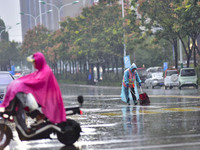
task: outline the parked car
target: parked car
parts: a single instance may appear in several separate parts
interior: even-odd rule
[[[161,86],[160,87],[164,85],[164,83],[163,72],[156,72],[154,73],[149,73],[148,72],[147,77],[145,81],[144,86],[147,88],[151,87],[152,89],[157,86]]]
[[[165,71],[164,80],[164,85],[166,90],[168,87],[171,89],[174,87],[178,87],[179,86],[178,73],[179,75],[178,70],[174,69],[168,69]]]
[[[2,103],[6,90],[7,86],[14,80],[14,77],[8,72],[4,71],[0,71],[0,103]]]
[[[198,80],[197,75],[194,69],[195,68],[183,68],[180,70],[179,79],[179,89],[181,90],[182,87],[187,86],[192,86],[196,87],[197,90],[198,86]]]
[[[147,70],[147,73],[162,72],[163,72],[163,68],[158,66],[156,67],[151,67],[147,68],[146,72]]]

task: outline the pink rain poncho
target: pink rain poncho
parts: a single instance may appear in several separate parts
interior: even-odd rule
[[[47,64],[45,58],[43,54],[39,52],[38,52],[33,55],[33,57],[35,61],[35,68],[37,69],[35,72],[15,80],[7,87],[7,92],[5,96],[4,100],[0,107],[7,107],[12,100],[14,99],[15,95],[19,92],[28,93],[32,93],[35,98],[42,108],[42,111],[44,114],[51,122],[56,123],[60,123],[66,121],[66,115],[60,89],[56,79],[52,71],[48,65]]]

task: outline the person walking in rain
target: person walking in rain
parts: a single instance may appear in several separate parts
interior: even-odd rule
[[[137,89],[136,80],[139,84],[140,87],[141,85],[141,81],[137,71],[137,67],[134,62],[129,68],[124,71],[124,74],[122,82],[122,86],[121,95],[122,101],[126,102],[126,104],[127,102],[129,106],[131,102],[131,100],[133,101],[136,106],[138,102],[137,102],[139,98],[139,95]]]

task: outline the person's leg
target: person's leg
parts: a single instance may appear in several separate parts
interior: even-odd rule
[[[29,109],[28,113],[27,111],[28,116],[32,117],[30,118],[35,118],[36,120],[35,124],[34,122],[33,125],[34,126],[35,126],[43,122],[44,122],[45,116],[42,114],[40,108],[39,110],[39,106],[36,101],[34,97],[31,93],[26,94],[24,93],[17,93],[16,97],[18,98],[21,103],[23,112],[24,114],[24,112],[23,108],[26,107],[30,108]]]
[[[23,107],[23,103],[22,105],[21,101],[18,100],[17,105],[18,110],[17,108],[17,110],[16,117],[19,124],[24,130],[25,131],[29,130],[28,129],[25,121],[25,115]],[[15,99],[17,100],[16,96]]]
[[[130,105],[130,102],[128,92],[128,87],[124,87],[125,97],[128,104]]]
[[[131,92],[134,104],[137,105],[137,100],[135,95],[135,91],[133,87],[129,90],[131,90]]]

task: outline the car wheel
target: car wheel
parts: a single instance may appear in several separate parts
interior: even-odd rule
[[[198,89],[198,85],[196,85],[196,89]]]
[[[167,86],[165,86],[165,90],[167,90]]]
[[[174,88],[172,87],[174,86],[170,86],[170,89]]]
[[[152,89],[154,89],[154,87],[155,86],[151,85]]]

